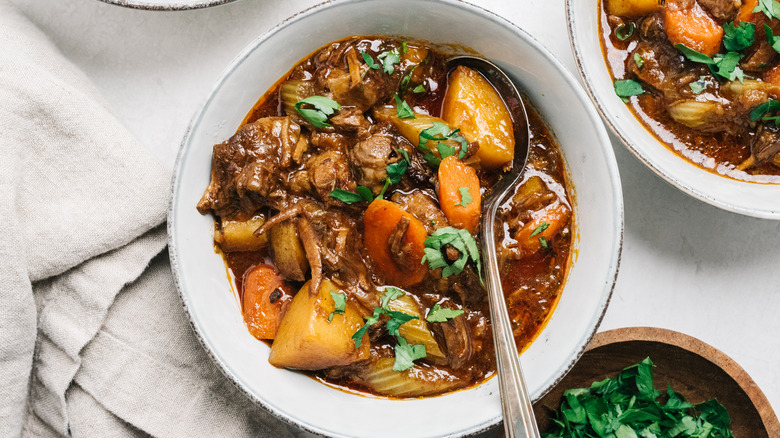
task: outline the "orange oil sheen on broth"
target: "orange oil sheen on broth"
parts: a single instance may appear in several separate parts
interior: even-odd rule
[[[540,332],[557,303],[571,257],[573,221],[570,216],[565,226],[566,231],[550,242],[549,250],[506,261],[501,267],[503,285],[515,331],[515,338],[520,351],[526,348]],[[486,296],[469,305],[470,310],[464,316],[474,336],[473,348],[478,350],[465,365],[455,369],[445,364],[432,364],[424,360],[415,362],[415,366],[427,370],[439,370],[464,382],[457,389],[468,388],[484,381],[495,373],[495,361],[492,334],[489,323],[489,310]],[[566,202],[571,205],[563,161],[552,136],[539,116],[532,107],[527,106],[531,134],[530,161],[536,172],[559,184],[563,190]],[[426,83],[427,93],[407,93],[404,98],[415,112],[439,116],[446,87],[447,74],[445,63],[449,56],[429,46],[431,74]],[[301,61],[260,98],[244,119],[242,126],[264,117],[284,115],[279,96],[280,86],[289,79],[310,77],[318,64],[317,55],[324,49],[319,49]],[[240,299],[242,295],[244,274],[256,264],[272,262],[267,251],[223,253],[226,264],[233,277]],[[338,388],[362,394],[372,394],[371,389],[349,379],[349,372],[323,370],[305,372],[310,376]],[[438,302],[456,299],[434,291],[428,279],[417,285],[406,288],[423,312]],[[372,354],[382,357],[392,356],[393,345],[385,340],[371,343]],[[373,48],[393,39],[374,36],[350,37],[342,41],[365,41],[364,47]],[[478,173],[483,190],[499,179],[498,173],[483,170]],[[431,187],[420,189],[435,199],[437,194]],[[301,286],[301,282],[289,282],[296,290]],[[370,260],[365,260],[366,267],[371,265]],[[353,212],[358,217],[363,213]]]

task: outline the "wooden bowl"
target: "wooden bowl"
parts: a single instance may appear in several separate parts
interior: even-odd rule
[[[732,429],[736,437],[762,438],[767,437],[780,437],[780,422],[765,396],[752,379],[736,362],[717,349],[697,339],[684,334],[664,329],[645,327],[632,327],[613,330],[596,334],[588,346],[588,350],[566,376],[545,396],[535,404],[534,411],[541,430],[546,430],[550,424],[549,419],[553,411],[559,408],[562,394],[566,389],[588,387],[592,382],[615,376],[624,368],[634,364],[649,356],[655,365],[653,373],[655,387],[664,392],[668,385],[685,396],[689,402],[696,404],[715,398],[728,409],[732,422]]]

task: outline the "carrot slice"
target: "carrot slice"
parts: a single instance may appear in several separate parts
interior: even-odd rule
[[[741,22],[750,22],[757,25],[760,20],[756,18],[758,18],[764,14],[759,14],[759,16],[755,16],[753,10],[758,6],[759,0],[743,0],[742,5],[739,10],[737,16],[735,20],[735,24]]]
[[[444,159],[441,163],[438,170],[438,195],[440,206],[450,224],[456,227],[467,229],[471,234],[475,233],[479,224],[481,209],[480,185],[476,170],[462,162],[453,155]]]
[[[396,204],[382,199],[377,199],[372,202],[366,210],[363,217],[364,227],[364,244],[375,266],[389,284],[404,287],[416,284],[423,280],[428,270],[426,266],[421,263],[424,255],[424,244],[427,234],[424,225],[419,220]],[[397,246],[403,251],[402,267],[397,263],[391,252],[392,239],[398,239],[394,234],[403,231],[401,221],[405,219],[409,223]]]
[[[244,320],[250,333],[257,339],[274,339],[280,323],[292,299],[292,295],[288,292],[288,288],[279,272],[271,265],[262,264],[254,267],[245,275],[243,283],[244,287],[242,300]]]
[[[569,209],[562,204],[558,203],[549,206],[533,215],[531,221],[518,231],[516,239],[520,244],[525,254],[531,254],[540,250],[543,246],[542,242],[550,244],[555,236],[561,231],[566,224],[571,213]]]
[[[695,1],[693,7],[684,9],[668,5],[664,10],[664,27],[669,41],[676,45],[681,43],[690,48],[710,56],[718,52],[720,48],[723,36],[723,28]]]

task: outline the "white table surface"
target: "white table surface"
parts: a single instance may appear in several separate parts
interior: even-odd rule
[[[621,173],[625,204],[625,230],[622,260],[617,284],[600,330],[631,326],[654,326],[680,331],[715,346],[737,361],[762,389],[777,412],[780,407],[780,221],[759,220],[719,210],[681,193],[648,170],[613,136],[613,145]],[[289,16],[319,2],[310,0],[243,0],[210,9],[179,12],[158,12],[127,9],[92,0],[12,0],[55,41],[59,48],[95,82],[126,127],[167,167],[172,168],[180,141],[192,115],[207,96],[221,71],[245,45]],[[578,78],[567,35],[564,0],[473,1],[518,24],[537,38]]]

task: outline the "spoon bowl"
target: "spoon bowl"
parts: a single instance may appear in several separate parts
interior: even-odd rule
[[[511,166],[483,199],[482,208],[481,239],[483,259],[485,261],[486,285],[493,329],[497,371],[501,396],[505,435],[509,437],[540,437],[533,411],[533,406],[524,379],[502,288],[497,258],[494,232],[497,208],[512,191],[513,187],[522,176],[528,156],[530,135],[528,128],[528,122],[523,100],[513,82],[498,66],[484,59],[470,56],[455,57],[447,63],[451,70],[460,65],[473,69],[483,75],[492,85],[503,99],[512,119],[515,142],[514,154]]]

